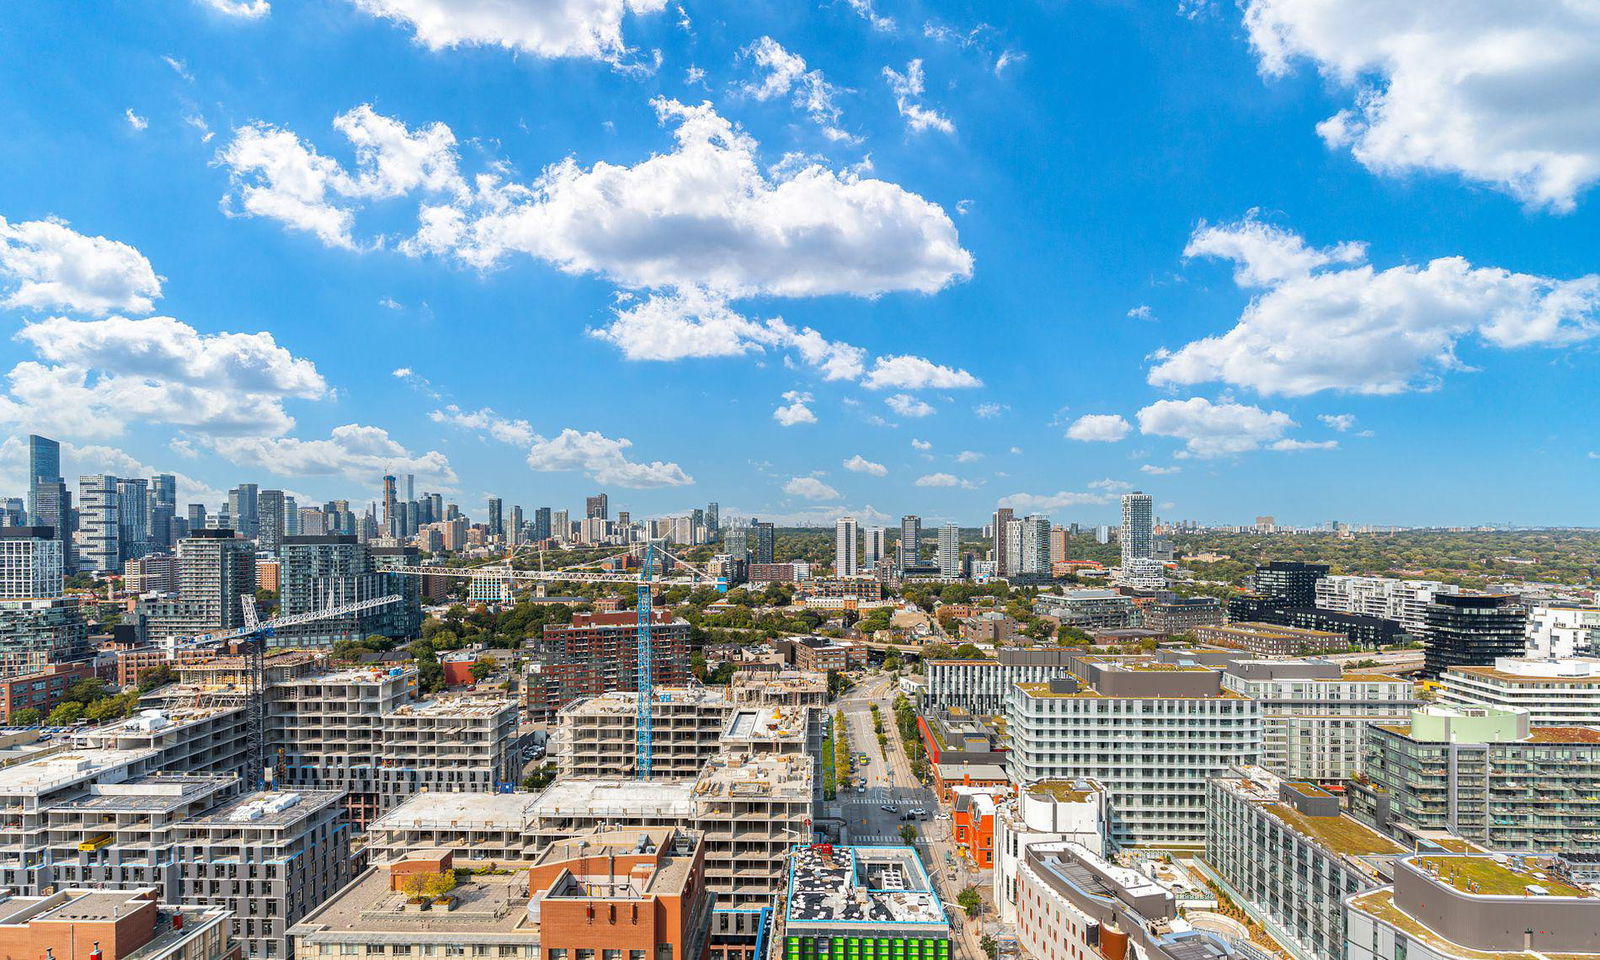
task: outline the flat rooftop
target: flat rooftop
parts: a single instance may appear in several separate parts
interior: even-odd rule
[[[417,674],[415,668],[405,667],[379,668],[375,667],[353,668],[315,672],[300,676],[288,677],[274,681],[272,685],[297,686],[307,686],[337,684],[350,684],[363,685],[405,680],[408,676],[413,677]],[[402,671],[398,676],[391,676],[391,670]]]
[[[400,716],[487,719],[493,718],[508,710],[516,710],[516,702],[510,699],[488,698],[441,697],[417,701],[403,705],[394,710],[391,714]]]
[[[1580,954],[1521,951],[1486,951],[1465,947],[1448,940],[1394,903],[1394,887],[1386,886],[1353,897],[1349,902],[1352,908],[1392,924],[1401,931],[1445,956],[1467,958],[1471,960],[1593,960],[1600,952]]]
[[[852,923],[893,933],[900,924],[949,926],[940,898],[934,890],[915,850],[909,847],[853,847],[814,845],[798,847],[792,852],[787,910],[788,925],[792,928],[813,924],[826,927]]]
[[[1060,803],[1086,802],[1100,792],[1095,785],[1087,781],[1077,780],[1058,780],[1039,780],[1025,786],[1022,791],[1031,795],[1048,798]]]
[[[1448,668],[1446,674],[1459,674],[1490,679],[1509,684],[1541,684],[1553,681],[1582,686],[1600,686],[1600,658],[1587,657],[1560,659],[1497,658],[1493,666],[1457,666]]]
[[[722,734],[723,740],[803,741],[807,730],[807,709],[792,707],[739,708],[729,718]]]
[[[105,891],[79,889],[68,889],[47,896],[10,898],[0,905],[0,925],[22,925],[32,921],[79,922],[98,922],[113,921],[139,910],[152,901],[136,896],[136,889]]]
[[[430,792],[413,796],[371,824],[368,831],[432,828],[444,826],[490,829],[523,829],[532,821],[534,807],[540,795],[524,793],[504,794],[481,792]]]
[[[1309,816],[1284,803],[1264,804],[1264,810],[1298,832],[1314,840],[1333,852],[1355,856],[1399,855],[1408,852],[1396,842],[1343,813],[1332,816]]]
[[[390,874],[386,868],[371,868],[291,928],[291,935],[326,942],[414,944],[424,940],[430,941],[495,942],[538,945],[540,928],[528,916],[529,891],[526,871],[494,875],[471,875],[449,892],[455,903],[453,909],[406,912],[407,894],[390,890]]]
[[[811,801],[813,794],[813,759],[807,754],[744,756],[721,755],[709,762],[691,788],[691,795],[696,801],[719,800],[756,800]]]
[[[233,829],[243,826],[256,827],[279,827],[290,826],[342,801],[345,792],[334,790],[275,790],[271,791],[258,791],[233,801],[203,816],[186,821],[186,826],[223,826]]]
[[[89,794],[69,801],[49,804],[51,810],[78,811],[111,814],[119,812],[138,813],[152,813],[172,811],[231,787],[236,781],[236,777],[169,774],[141,776],[121,783],[91,784]]]
[[[159,756],[159,751],[154,749],[132,750],[100,749],[88,749],[59,754],[53,754],[0,769],[0,794],[21,794],[42,792],[85,780],[96,779],[106,772]]]
[[[1542,889],[1544,895],[1556,897],[1590,897],[1594,893],[1567,883],[1546,869],[1541,861],[1530,858],[1489,855],[1460,854],[1456,855],[1421,855],[1410,858],[1409,862],[1434,878],[1460,892],[1480,896],[1508,896],[1521,897],[1528,895],[1530,887]]]
[[[638,693],[629,691],[613,691],[577,701],[564,707],[559,711],[561,715],[584,716],[633,716],[638,710]],[[677,687],[656,689],[655,701],[662,704],[699,705],[721,708],[730,707],[731,703],[720,688],[700,688]]]
[[[632,818],[643,816],[689,818],[693,813],[692,784],[685,782],[646,781],[616,778],[559,778],[537,796],[532,807],[533,816],[540,819],[573,816],[621,817]]]

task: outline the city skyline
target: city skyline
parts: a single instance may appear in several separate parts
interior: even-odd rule
[[[888,523],[904,513],[971,525],[1004,503],[1022,514],[1111,522],[1126,489],[1158,486],[1157,512],[1221,523],[1269,513],[1297,523],[1594,525],[1599,452],[1588,438],[1600,288],[1592,258],[1600,159],[1592,117],[1541,91],[1583,88],[1570,47],[1534,41],[1477,88],[1453,56],[1524,27],[1510,14],[1435,5],[1406,28],[1420,40],[1397,61],[1372,41],[1344,37],[1293,0],[1181,4],[985,10],[986,22],[936,6],[849,4],[675,11],[603,5],[572,35],[517,7],[452,33],[433,22],[332,0],[300,6],[192,0],[164,10],[12,4],[0,35],[1,119],[15,134],[0,145],[0,309],[14,331],[1,345],[0,488],[24,496],[27,433],[61,439],[64,477],[176,475],[179,503],[215,501],[244,477],[311,501],[366,498],[377,477],[394,472],[466,504],[573,503],[600,488],[640,517],[720,498],[730,513],[826,526],[841,514]],[[1527,29],[1590,38],[1593,22],[1555,15]],[[703,204],[672,198],[665,183],[694,182]]]

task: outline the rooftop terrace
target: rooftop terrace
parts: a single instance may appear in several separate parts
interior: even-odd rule
[[[1549,897],[1593,897],[1593,892],[1569,884],[1537,865],[1540,861],[1502,855],[1426,855],[1413,857],[1408,861],[1441,882],[1460,892],[1481,896],[1526,896],[1533,887]]]
[[[949,921],[914,848],[907,847],[841,847],[817,845],[797,847],[792,855],[787,914],[789,926],[856,924],[894,931],[896,924],[923,924],[947,926]]]

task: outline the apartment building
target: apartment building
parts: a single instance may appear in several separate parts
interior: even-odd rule
[[[601,778],[634,776],[638,762],[637,731],[639,693],[614,692],[568,704],[559,711],[552,750],[561,777]],[[722,691],[705,688],[657,688],[651,706],[652,728],[651,777],[658,779],[693,779],[720,750],[722,732],[734,705]]]
[[[349,826],[343,822],[342,794],[337,791],[258,791],[178,824],[175,851],[181,864],[184,902],[225,908],[232,916],[232,934],[248,957],[263,960],[291,957],[288,929],[306,914],[323,903],[348,882],[351,864]]]
[[[1342,960],[1345,941],[1345,898],[1386,884],[1390,861],[1408,851],[1397,842],[1341,812],[1339,798],[1310,783],[1284,779],[1260,767],[1243,767],[1207,783],[1207,839],[1203,864],[1231,898],[1301,960]]]
[[[406,797],[421,793],[497,791],[519,780],[519,764],[511,749],[516,740],[518,710],[512,701],[498,698],[439,697],[405,703],[382,717],[382,809],[388,809]]]
[[[1344,674],[1339,664],[1325,660],[1242,660],[1229,663],[1222,678],[1224,688],[1258,701],[1262,709],[1263,737],[1260,765],[1280,777],[1317,782],[1344,781],[1360,768],[1364,728],[1368,723],[1404,722],[1418,704],[1411,680],[1375,674]]]
[[[52,664],[87,659],[91,653],[88,638],[88,627],[77,598],[56,598],[0,600],[0,677],[37,673]]]
[[[1369,725],[1365,730],[1363,779],[1349,785],[1351,810],[1364,822],[1394,836],[1440,829],[1492,850],[1600,852],[1600,726],[1530,726],[1528,713],[1517,708],[1431,706],[1414,710],[1406,724]]]
[[[1600,723],[1600,658],[1533,659],[1501,657],[1491,666],[1462,666],[1446,669],[1438,679],[1437,703],[1457,707],[1483,706],[1517,708],[1527,711],[1531,724],[1581,725]]]
[[[29,709],[36,711],[40,719],[47,718],[53,709],[66,700],[67,691],[77,681],[94,677],[95,671],[92,662],[50,664],[38,671],[0,678],[0,721],[12,722],[17,711]]]
[[[1551,603],[1533,605],[1529,612],[1526,630],[1526,652],[1529,657],[1560,659],[1600,655],[1600,607]]]
[[[1346,575],[1321,576],[1314,584],[1315,607],[1323,609],[1396,621],[1413,637],[1425,636],[1427,607],[1439,596],[1460,594],[1460,587],[1438,581]]]
[[[1491,664],[1499,657],[1522,656],[1526,649],[1527,618],[1515,596],[1501,594],[1493,595],[1459,594],[1438,596],[1425,610],[1424,648],[1426,676],[1436,677],[1449,667]]]
[[[1226,625],[1198,627],[1191,631],[1194,640],[1201,644],[1239,649],[1260,657],[1292,657],[1297,658],[1347,650],[1350,645],[1346,634],[1320,630],[1312,630],[1259,622],[1237,622]]]
[[[1000,802],[995,816],[994,869],[992,874],[993,898],[1000,920],[1007,924],[1015,924],[1018,871],[1028,849],[1035,845],[1070,841],[1081,845],[1097,855],[1105,855],[1104,838],[1106,831],[1106,794],[1095,780],[1041,780],[1024,786]]]
[[[1083,960],[1094,957],[1134,957],[1147,960],[1266,960],[1274,955],[1247,940],[1197,927],[1179,912],[1178,899],[1172,889],[1138,871],[1115,864],[1074,842],[1035,845],[1028,850],[1018,870],[1017,940],[1023,955],[1038,960]]]
[[[774,670],[741,669],[734,672],[728,690],[729,699],[738,704],[824,707],[829,702],[828,681],[825,673],[790,669]]]
[[[1139,626],[1138,613],[1132,598],[1113,590],[1098,589],[1065,590],[1059,594],[1041,594],[1034,600],[1033,611],[1035,615],[1056,618],[1061,624],[1086,630],[1127,628]]]
[[[528,678],[530,704],[537,711],[553,717],[558,709],[576,700],[613,691],[638,690],[637,613],[630,611],[575,613],[570,624],[546,624],[543,629],[537,671]],[[653,679],[657,685],[682,685],[688,682],[689,622],[674,618],[670,611],[655,611],[650,634],[654,659]]]
[[[893,957],[899,960],[949,960],[951,953],[950,920],[916,849],[909,847],[806,845],[795,846],[790,857],[792,866],[782,902],[779,925],[775,933],[774,954],[790,960],[856,960],[873,957]]]
[[[1071,676],[1070,661],[1079,651],[1060,648],[1003,648],[996,651],[996,660],[925,660],[926,691],[923,704],[929,712],[946,712],[960,710],[976,715],[994,715],[1004,711],[1008,691],[1015,683],[1040,683]]]
[[[1140,844],[1197,847],[1205,842],[1205,781],[1237,765],[1257,762],[1263,744],[1261,703],[1222,687],[1221,670],[1138,658],[1079,657],[1079,677],[1012,685],[1005,712],[1010,742],[1008,772],[1019,785],[1047,779],[1094,779],[1103,785],[1108,795],[1110,837],[1116,845]]]
[[[75,732],[71,737],[74,746],[92,750],[157,751],[159,769],[240,777],[252,781],[260,772],[249,770],[248,725],[244,707],[239,704],[178,703],[167,703],[161,709],[143,709],[137,716]]]
[[[7,957],[54,958],[61,960],[240,960],[240,946],[229,937],[227,911],[217,908],[162,903],[159,890],[153,887],[109,889],[64,888],[45,895],[9,897],[0,902],[0,954]]]
[[[842,672],[866,667],[868,650],[864,645],[850,641],[817,636],[780,641],[789,665],[800,670],[825,673]]]
[[[1394,884],[1348,897],[1346,904],[1346,936],[1343,955],[1348,960],[1536,960],[1545,956],[1576,960],[1600,956],[1600,898],[1591,887],[1577,886],[1558,877],[1556,863],[1546,859],[1469,853],[1413,855],[1394,861]]]

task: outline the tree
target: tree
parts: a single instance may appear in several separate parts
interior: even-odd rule
[[[900,827],[899,833],[904,843],[908,845],[914,844],[917,838],[918,834],[917,828],[908,822]]]
[[[84,704],[74,701],[67,701],[58,705],[50,714],[48,718],[48,723],[53,726],[63,726],[70,725],[83,718],[84,712]]]
[[[993,960],[997,957],[998,951],[998,944],[992,936],[985,934],[980,941],[980,947],[987,957]]]
[[[475,682],[481,682],[499,670],[499,662],[493,656],[486,656],[474,663],[469,672]]]
[[[969,885],[959,892],[956,899],[958,905],[964,910],[968,917],[976,917],[981,911],[983,905],[981,895],[976,887]]]
[[[41,719],[40,711],[30,707],[17,710],[10,716],[10,722],[20,726],[33,726],[38,724]]]

